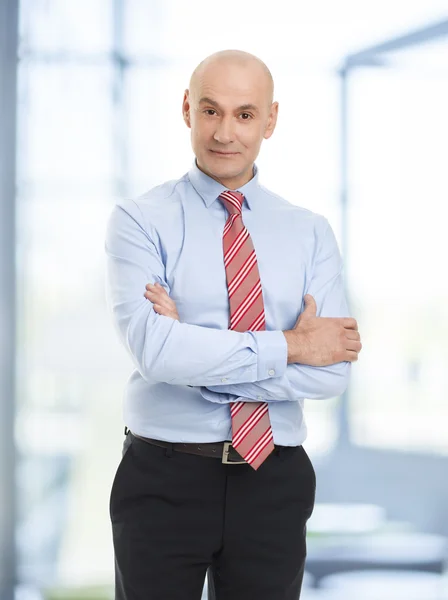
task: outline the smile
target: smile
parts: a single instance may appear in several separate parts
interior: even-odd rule
[[[211,150],[209,151],[219,156],[235,156],[240,153],[234,152],[223,152]]]

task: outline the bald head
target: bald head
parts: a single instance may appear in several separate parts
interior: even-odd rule
[[[236,67],[247,71],[250,76],[255,78],[262,84],[266,94],[266,99],[269,105],[273,103],[274,85],[273,78],[271,72],[263,61],[254,55],[240,50],[224,50],[215,53],[207,57],[196,67],[191,76],[189,86],[191,95],[195,95],[199,87],[206,81],[208,76],[220,71],[231,69]]]
[[[204,172],[230,189],[236,189],[241,186],[253,176],[253,166],[263,140],[271,136],[276,125],[278,110],[278,102],[273,102],[273,78],[267,66],[256,56],[239,50],[226,50],[215,53],[205,59],[195,68],[190,81],[190,89],[185,90],[182,108],[185,123],[191,128],[191,139],[198,166]]]

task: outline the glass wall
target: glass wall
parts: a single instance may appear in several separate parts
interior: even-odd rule
[[[350,77],[349,96],[349,227],[347,271],[349,275],[351,300],[363,335],[363,352],[353,374],[350,390],[350,415],[352,438],[356,444],[408,451],[448,453],[446,388],[448,381],[448,286],[445,263],[448,252],[448,241],[445,231],[448,191],[447,167],[448,161],[448,80],[446,76],[447,43],[432,43],[410,51],[399,52],[386,57],[388,66],[377,69],[355,69]]]
[[[66,577],[78,582],[89,575],[98,580],[109,576],[112,562],[107,511],[107,491],[114,463],[119,457],[120,421],[120,391],[129,369],[127,358],[118,346],[104,310],[103,233],[117,181],[114,116],[114,74],[110,54],[112,47],[112,2],[37,2],[21,2],[18,101],[18,216],[19,292],[18,321],[20,334],[16,436],[20,460],[18,477],[20,506],[18,534],[19,552],[19,574],[22,582],[42,583]]]

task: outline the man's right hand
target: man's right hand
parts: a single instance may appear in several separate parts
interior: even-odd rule
[[[314,366],[326,366],[345,361],[358,361],[358,354],[362,347],[357,323],[354,318],[316,317],[317,308],[315,300],[309,293],[305,297],[305,308],[299,317],[293,329],[283,332],[288,343],[288,363],[299,363]]]

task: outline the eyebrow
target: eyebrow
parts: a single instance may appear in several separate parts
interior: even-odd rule
[[[258,107],[253,104],[247,103],[249,104],[245,104],[238,107],[237,110],[252,110],[258,112]],[[204,97],[200,99],[199,104],[203,103],[210,104],[215,107],[220,108],[219,104],[215,101],[207,97]]]

